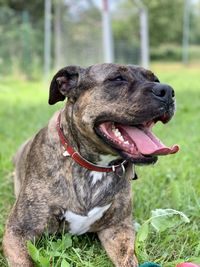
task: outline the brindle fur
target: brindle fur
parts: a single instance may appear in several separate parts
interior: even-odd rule
[[[96,232],[112,261],[118,267],[137,267],[137,260],[134,254],[134,232],[131,214],[132,210],[131,189],[130,182],[132,166],[130,161],[123,178],[118,177],[115,173],[105,173],[100,181],[93,183],[90,171],[80,166],[69,157],[64,157],[62,147],[55,127],[58,113],[56,113],[45,128],[41,129],[35,136],[21,147],[14,158],[16,170],[15,187],[16,201],[7,222],[3,243],[4,252],[9,262],[11,267],[29,267],[33,265],[26,248],[26,241],[42,234],[48,226],[48,232],[54,233],[62,231],[64,226],[68,231],[68,224],[63,222],[63,213],[68,210],[84,216],[94,207],[100,207],[111,204],[110,208],[106,211],[102,218],[97,221],[90,227],[89,232]],[[95,124],[107,119],[129,124],[137,124],[151,119],[163,112],[164,104],[152,96],[151,89],[157,81],[156,77],[149,71],[135,66],[125,66],[114,64],[98,64],[85,69],[74,66],[67,67],[59,71],[53,78],[50,89],[49,103],[53,104],[68,97],[65,107],[61,112],[61,124],[63,131],[69,142],[86,159],[96,163],[100,160],[100,155],[111,154],[119,158],[119,154],[112,147],[107,145],[94,131]],[[126,77],[127,82],[114,81],[115,75],[122,75]],[[172,116],[174,107],[168,107],[167,112]]]

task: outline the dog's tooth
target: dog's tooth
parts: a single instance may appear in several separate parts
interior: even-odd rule
[[[112,131],[116,129],[115,125],[114,124],[113,122],[111,127]]]
[[[115,133],[116,137],[120,138],[118,139],[122,138],[123,138],[123,137],[119,131],[118,131],[116,132]]]
[[[125,141],[124,144],[126,145],[130,145],[129,141]]]
[[[114,129],[113,127],[112,132],[116,135],[117,132],[115,127]]]
[[[116,137],[119,137],[117,138],[121,137],[121,135],[118,131],[116,134],[115,132]]]
[[[121,136],[121,134],[119,130],[117,129],[115,129],[114,132],[116,136]]]
[[[115,126],[113,127],[112,125],[112,131],[118,139],[119,140],[122,142],[126,141],[124,139],[124,138],[118,128],[115,128]]]
[[[114,127],[112,127],[112,131],[115,135],[116,134],[116,130],[118,130]]]
[[[124,142],[124,139],[122,135],[120,134],[121,135],[117,138],[121,141]]]

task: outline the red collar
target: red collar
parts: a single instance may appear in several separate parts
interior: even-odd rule
[[[61,144],[62,144],[65,151],[64,151],[63,155],[66,156],[70,155],[72,159],[81,166],[89,170],[90,170],[98,172],[115,172],[117,171],[118,176],[123,176],[125,172],[125,166],[127,162],[125,159],[121,164],[109,166],[102,166],[96,165],[90,162],[85,159],[76,151],[69,145],[67,140],[60,126],[61,117],[61,113],[59,113],[57,120],[56,127],[60,140]],[[119,171],[122,175],[118,175]]]

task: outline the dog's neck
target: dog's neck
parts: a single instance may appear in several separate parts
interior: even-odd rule
[[[58,138],[59,133],[58,135],[57,127],[54,126],[58,124],[61,129],[63,134],[67,137],[67,144],[70,144],[71,148],[73,145],[73,150],[76,150],[81,156],[85,158],[86,161],[89,161],[94,164],[95,167],[94,170],[98,168],[98,166],[102,166],[98,169],[98,171],[105,172],[105,168],[106,169],[110,168],[109,171],[114,172],[120,177],[126,173],[127,173],[127,168],[126,167],[130,167],[131,173],[129,179],[137,179],[137,175],[133,171],[132,164],[128,164],[128,162],[127,161],[123,161],[123,159],[118,156],[114,156],[110,154],[107,154],[99,153],[95,150],[90,149],[86,149],[84,141],[83,143],[83,147],[81,142],[77,142],[75,141],[80,139],[74,139],[73,133],[70,128],[70,122],[66,123],[66,117],[62,110],[59,116],[59,112],[57,112],[54,116],[52,120],[49,125],[50,132],[51,134],[49,135],[51,143],[55,142],[57,143],[58,141],[62,143],[59,135],[59,141]],[[91,148],[90,144],[88,144],[88,147]],[[64,143],[63,142],[65,148],[65,141]],[[58,117],[60,117],[59,121]],[[88,156],[86,155],[90,155],[90,157]]]
[[[66,108],[61,111],[61,127],[66,138],[71,147],[81,155],[82,157],[91,162],[98,165],[102,165],[107,166],[111,162],[113,162],[120,159],[118,155],[107,154],[104,154],[95,147],[95,146],[91,145],[90,141],[86,138],[84,136],[80,135],[80,131],[76,130],[76,125],[74,124],[73,117],[71,114],[72,113],[70,109],[70,107],[68,107],[67,111]]]

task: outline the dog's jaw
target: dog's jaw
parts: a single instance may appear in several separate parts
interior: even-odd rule
[[[170,119],[169,115],[163,113],[162,117],[155,118],[147,122],[132,126],[111,122],[100,123],[95,129],[97,135],[118,152],[123,157],[129,160],[134,163],[142,163],[146,164],[155,163],[157,156],[162,155],[174,154],[174,153],[178,152],[179,148],[177,145],[170,147],[166,147],[152,132],[152,128],[155,123],[160,120],[165,123]]]

